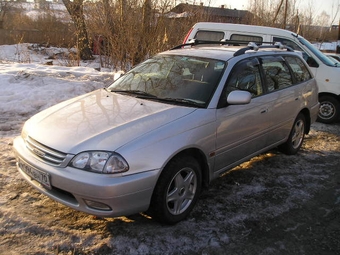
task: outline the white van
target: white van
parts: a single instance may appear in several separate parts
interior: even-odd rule
[[[195,24],[188,33],[183,42],[188,43],[194,39],[200,41],[234,41],[229,44],[235,44],[234,40],[240,44],[251,42],[259,44],[265,44],[279,42],[292,48],[297,51],[301,51],[304,58],[310,67],[317,81],[319,89],[319,97],[320,107],[318,117],[318,121],[325,123],[331,123],[337,120],[340,116],[340,66],[336,64],[308,41],[299,35],[290,31],[281,29],[268,27],[247,25],[223,23],[201,22]]]

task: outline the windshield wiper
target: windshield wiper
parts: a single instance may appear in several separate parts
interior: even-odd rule
[[[167,102],[174,103],[182,105],[194,106],[196,107],[203,108],[205,104],[205,102],[198,101],[193,99],[183,98],[158,98],[159,101],[163,101]]]
[[[116,93],[120,93],[129,94],[133,95],[138,98],[149,99],[158,101],[162,102],[179,104],[180,105],[192,106],[196,107],[203,108],[205,104],[205,102],[200,101],[192,99],[184,98],[161,98],[147,92],[139,90],[116,90],[112,89],[114,90],[108,90],[108,91]]]
[[[146,92],[145,91],[137,90],[109,90],[110,92],[121,93],[136,95],[136,97],[141,98],[156,98],[158,97],[154,95]]]

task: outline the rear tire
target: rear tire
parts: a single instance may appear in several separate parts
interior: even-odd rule
[[[319,99],[320,104],[318,116],[317,121],[322,123],[329,124],[335,122],[338,118],[339,117],[340,105],[339,101],[335,98],[331,96],[321,96]]]
[[[287,141],[283,144],[279,146],[279,150],[284,153],[288,155],[293,155],[297,153],[301,147],[303,143],[305,134],[305,130],[306,122],[305,116],[301,113],[300,112],[295,120],[289,136]]]
[[[150,208],[148,212],[160,222],[168,224],[174,224],[186,218],[193,208],[196,203],[202,187],[202,178],[200,165],[198,163],[192,156],[181,156],[176,158],[175,158],[169,162],[163,171],[156,185],[152,198]]]

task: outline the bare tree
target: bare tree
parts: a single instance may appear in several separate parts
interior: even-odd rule
[[[275,26],[275,21],[276,23],[280,12],[280,4],[278,7],[275,0],[268,0],[270,1],[264,0],[255,0],[257,1],[250,3],[249,1],[249,10],[254,16],[253,21],[252,19],[251,24],[255,25],[268,26]],[[273,12],[277,14],[274,15],[274,23],[273,20]]]
[[[333,2],[332,6],[332,10],[331,17],[332,19],[330,23],[331,25],[334,24],[335,20],[337,17],[339,13],[340,9],[340,0],[337,0],[337,3],[334,4]]]
[[[72,2],[69,0],[62,0],[74,23],[76,28],[77,40],[77,45],[79,57],[83,60],[86,60],[93,59],[92,53],[90,48],[85,19],[83,9],[83,1],[85,0],[75,0]]]
[[[0,2],[0,29],[3,29],[4,25],[4,23],[5,15],[7,14],[11,7],[11,2],[6,1],[2,1],[2,0]]]
[[[119,0],[115,1],[109,0],[104,0],[88,3],[91,6],[86,6],[87,10],[88,24],[89,33],[90,37],[95,38],[99,35],[103,38],[102,63],[102,67],[113,66],[118,69],[127,70],[132,66],[142,61],[148,57],[156,53],[170,48],[182,42],[185,34],[196,20],[176,19],[170,19],[165,15],[171,9],[170,0]]]
[[[279,5],[276,11],[273,21],[273,23],[275,23],[278,15],[280,12],[281,8],[283,4],[283,1],[285,0],[281,0]]]
[[[328,31],[329,33],[330,27],[329,25],[330,17],[324,10],[320,15],[317,16],[316,21],[318,25],[320,28],[318,32],[318,37],[316,38],[320,41],[325,41]]]

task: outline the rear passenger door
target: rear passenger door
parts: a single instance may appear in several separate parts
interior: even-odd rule
[[[267,94],[266,97],[269,105],[267,114],[268,114],[269,127],[267,141],[268,145],[274,144],[286,139],[289,134],[295,119],[302,106],[303,100],[301,90],[295,77],[292,73],[291,69],[283,56],[265,56],[260,58],[262,68],[264,76]]]

